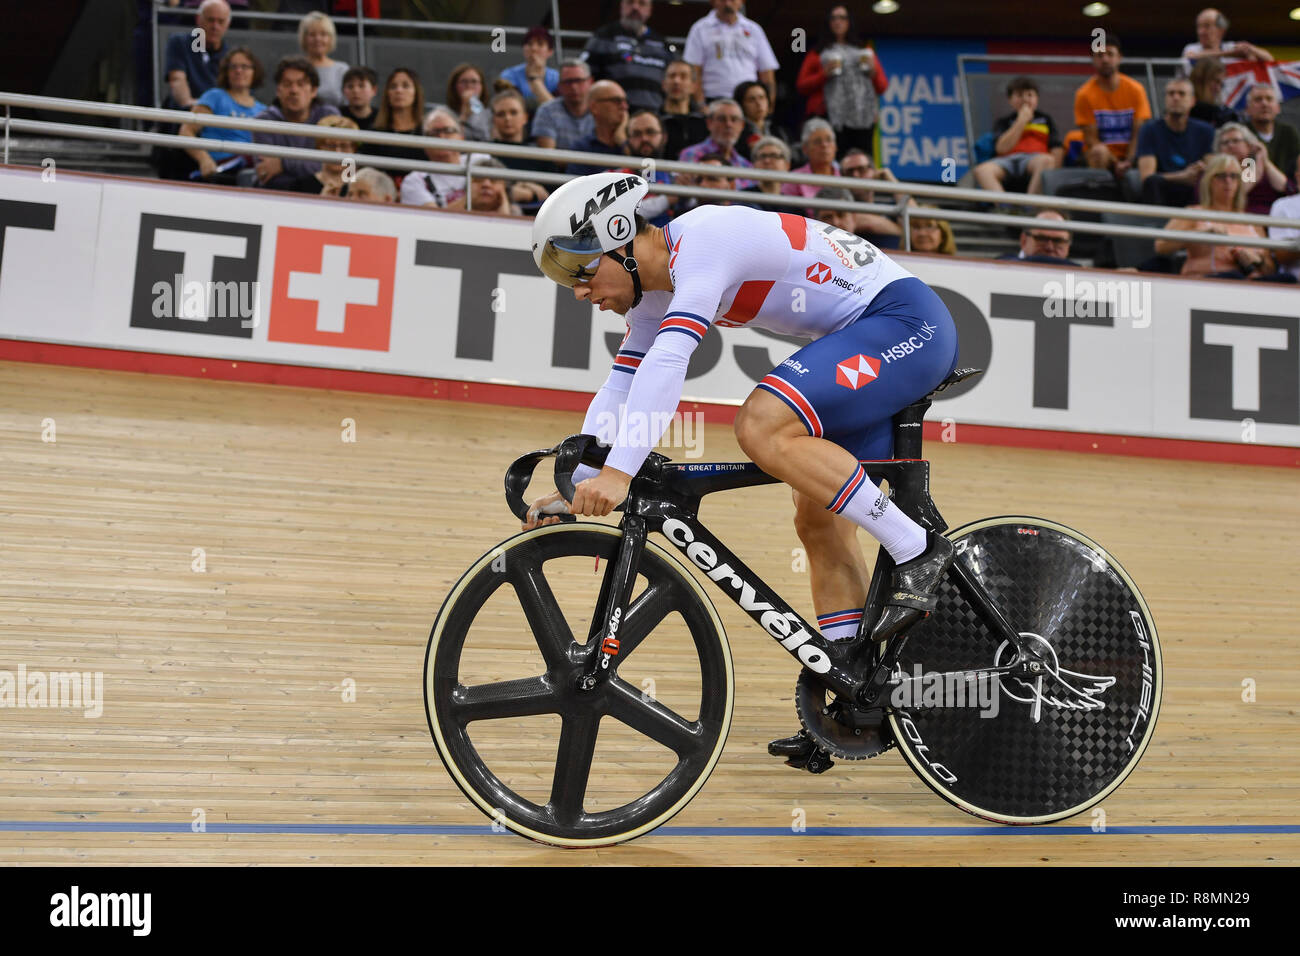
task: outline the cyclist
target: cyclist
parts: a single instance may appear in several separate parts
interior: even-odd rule
[[[877,640],[898,632],[933,607],[933,592],[954,557],[951,542],[926,530],[896,508],[858,462],[892,456],[892,415],[938,386],[956,367],[957,335],[947,308],[930,288],[865,240],[842,229],[797,215],[732,206],[701,205],[660,228],[648,224],[636,211],[650,187],[642,177],[609,171],[574,179],[558,188],[539,209],[532,232],[532,254],[542,272],[586,302],[626,316],[627,331],[607,380],[589,406],[583,430],[611,446],[603,468],[576,470],[572,513],[603,517],[624,500],[630,483],[678,407],[690,356],[710,327],[750,326],[814,340],[773,369],[750,393],[734,421],[739,446],[759,467],[793,487],[796,531],[808,555],[813,601],[822,635],[830,642],[850,641],[858,634],[870,576],[856,536],[859,526],[879,540],[897,564],[885,610],[872,635]],[[769,745],[769,751],[801,767],[815,745],[802,731]],[[546,515],[565,508],[558,491],[533,502],[525,529],[558,520]]]

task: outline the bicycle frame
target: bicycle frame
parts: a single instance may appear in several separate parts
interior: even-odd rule
[[[865,708],[873,707],[889,679],[907,635],[890,640],[867,674],[854,662],[838,662],[816,624],[810,624],[700,522],[698,515],[700,500],[710,493],[779,482],[751,462],[679,464],[653,452],[629,487],[622,523],[623,539],[617,558],[606,567],[588,641],[600,637],[599,651],[584,671],[579,689],[592,690],[605,680],[619,653],[618,629],[628,614],[641,551],[649,532],[660,532],[802,666],[816,673],[825,686]],[[929,461],[920,458],[921,424],[929,400],[909,406],[895,416],[895,450],[911,457],[861,462],[873,479],[887,478],[895,505],[936,534],[948,528],[929,495]],[[575,435],[554,448],[525,455],[512,465],[506,476],[507,500],[521,519],[527,512],[521,495],[538,460],[554,454],[557,486],[568,501],[573,498],[572,472],[579,462],[600,468],[608,451],[591,435]],[[1020,652],[1008,672],[1035,673],[1046,663],[1007,620],[959,558],[947,574],[999,639],[1010,642]],[[885,548],[878,549],[858,637],[870,635],[884,609],[884,595],[894,564]]]

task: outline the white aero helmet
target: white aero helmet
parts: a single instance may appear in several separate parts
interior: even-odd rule
[[[543,273],[561,285],[572,287],[593,277],[600,257],[608,253],[632,275],[635,289],[635,305],[641,299],[641,287],[635,258],[620,255],[616,250],[631,243],[636,232],[635,219],[638,206],[649,190],[649,184],[639,175],[612,171],[579,177],[564,184],[548,197],[538,212],[533,224],[532,249],[535,263]]]

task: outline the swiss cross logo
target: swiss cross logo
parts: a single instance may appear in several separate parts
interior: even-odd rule
[[[831,276],[831,267],[821,262],[817,262],[810,265],[806,271],[806,278],[810,281],[820,285],[830,280]]]
[[[836,380],[838,384],[855,390],[874,381],[878,377],[881,360],[861,353],[836,364]]]
[[[274,280],[268,340],[386,351],[389,346],[397,238],[282,227],[277,232]]]

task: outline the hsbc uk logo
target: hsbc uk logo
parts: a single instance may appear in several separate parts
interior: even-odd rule
[[[832,276],[832,271],[829,265],[819,262],[815,262],[807,267],[806,274],[806,278],[813,283],[820,285],[830,280]]]
[[[922,328],[918,333],[896,344],[882,353],[882,359],[887,364],[903,358],[922,348],[926,342],[932,339],[937,328],[930,325],[925,321]]]
[[[836,364],[836,380],[838,384],[853,390],[856,390],[876,380],[879,375],[881,363],[880,359],[863,354],[859,354]]]

